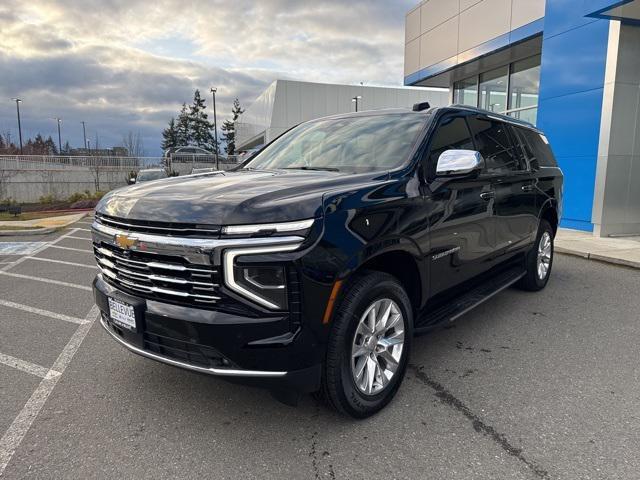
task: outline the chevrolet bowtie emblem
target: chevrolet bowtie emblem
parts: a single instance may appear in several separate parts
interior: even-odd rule
[[[115,237],[115,241],[118,246],[126,250],[127,250],[136,245],[137,244],[137,240],[129,237],[126,235],[121,234],[117,234]]]

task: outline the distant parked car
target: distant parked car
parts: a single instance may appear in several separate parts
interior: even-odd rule
[[[165,170],[160,168],[155,169],[145,169],[138,172],[137,176],[130,179],[130,184],[136,183],[167,178],[168,176]]]
[[[183,155],[188,156],[197,155],[201,155],[210,156],[215,154],[203,148],[194,146],[183,146],[181,147],[175,147],[167,149],[164,153],[164,157],[177,156],[181,156]]]

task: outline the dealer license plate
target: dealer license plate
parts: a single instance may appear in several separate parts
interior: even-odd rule
[[[108,299],[110,312],[110,317],[112,322],[119,326],[134,332],[136,331],[136,324],[134,307],[124,302],[109,297]]]

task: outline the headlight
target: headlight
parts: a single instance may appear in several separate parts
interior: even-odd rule
[[[252,293],[261,299],[263,304],[267,305],[267,302],[276,306],[280,309],[286,308],[287,302],[287,298],[285,268],[281,266],[236,266],[234,268],[234,276],[237,282],[244,290]]]
[[[225,283],[230,289],[255,302],[268,308],[282,310],[287,308],[286,269],[284,266],[270,265],[237,265],[236,260],[238,256],[267,254],[292,251],[298,248],[300,244],[278,245],[238,249],[229,249],[224,252],[224,273]]]
[[[263,224],[237,225],[233,225],[223,226],[222,233],[226,235],[268,235],[276,233],[290,233],[308,230],[314,224],[314,219],[308,219],[299,221]]]

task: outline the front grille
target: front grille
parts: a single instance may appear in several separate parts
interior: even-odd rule
[[[221,299],[218,295],[219,284],[217,283],[218,271],[210,265],[194,264],[179,256],[154,254],[145,252],[126,250],[104,242],[94,243],[94,251],[98,265],[106,281],[123,290],[143,297],[183,305],[192,305],[204,307],[214,304]]]
[[[95,219],[98,223],[121,230],[133,232],[139,232],[159,235],[184,237],[215,238],[219,237],[221,230],[220,226],[216,225],[200,224],[172,223],[127,219],[121,219],[98,213],[95,213]]]
[[[207,346],[183,341],[172,338],[151,333],[144,332],[144,349],[169,358],[204,367],[225,368],[233,367],[234,365],[215,349]]]

